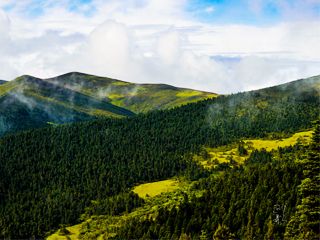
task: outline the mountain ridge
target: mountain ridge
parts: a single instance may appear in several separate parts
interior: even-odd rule
[[[135,84],[119,80],[101,77],[75,72],[71,72],[53,78],[45,79],[38,78],[28,75],[21,76],[13,80],[0,85],[0,135],[11,132],[47,126],[50,123],[59,124],[72,122],[92,120],[103,117],[113,117],[117,118],[134,116],[137,113],[144,113],[153,110],[170,108],[211,97],[215,97],[217,95],[188,89],[177,88],[169,85]]]
[[[14,132],[27,129],[42,127],[51,122],[59,124],[78,121],[92,120],[98,117],[108,116],[119,117],[133,116],[134,114],[129,110],[119,107],[102,100],[100,101],[77,92],[68,89],[62,88],[58,86],[40,79],[25,75],[7,83],[0,85],[0,135],[10,132]]]
[[[136,113],[145,113],[151,110],[160,109],[167,109],[173,107],[180,106],[187,103],[209,98],[215,97],[219,94],[185,88],[181,88],[166,84],[134,83],[110,78],[90,75],[90,74],[75,72],[70,72],[56,77],[45,79],[46,81],[55,82],[62,85],[71,88],[95,98],[105,98],[112,103],[116,105],[130,110]]]

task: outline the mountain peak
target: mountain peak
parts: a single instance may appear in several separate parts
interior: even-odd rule
[[[92,76],[89,74],[84,73],[80,72],[74,71],[73,72],[69,72],[64,74],[59,75],[55,77],[52,78],[62,78],[76,76],[84,77],[85,76]],[[50,77],[49,79],[51,79]]]

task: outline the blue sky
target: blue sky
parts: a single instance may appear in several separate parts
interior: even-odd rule
[[[206,22],[211,22],[227,24],[230,23],[237,23],[258,25],[263,24],[273,24],[290,18],[301,17],[320,17],[320,1],[313,1],[285,0],[281,1],[273,0],[256,1],[240,0],[190,0],[188,7],[189,12]],[[199,9],[210,9],[210,12],[199,11]],[[296,16],[287,16],[291,13]]]
[[[135,82],[165,83],[173,85],[223,93],[247,90],[273,85],[304,77],[320,74],[320,0],[120,0],[0,0],[0,64],[2,68],[0,79],[12,79],[20,75],[27,74],[45,78],[73,71],[85,72]]]
[[[188,10],[191,14],[205,22],[212,22],[226,24],[232,23],[259,24],[268,24],[276,22],[280,20],[280,12],[277,6],[271,3],[264,5],[259,13],[254,12],[254,10],[250,8],[248,1],[234,0],[225,1],[221,0],[191,0],[188,6]]]
[[[36,0],[31,0],[25,5],[24,6],[21,13],[26,17],[30,17],[30,18],[43,16],[42,15],[45,13],[45,9],[53,7],[60,4],[59,1]],[[68,11],[86,15],[88,17],[92,16],[95,12],[95,8],[93,3],[92,0],[69,0],[65,2],[65,6]],[[19,2],[17,1],[11,1],[3,6],[3,10],[10,13],[13,10],[18,6],[19,6]],[[84,6],[88,6],[88,8],[84,11],[80,9]]]
[[[187,14],[201,21],[210,23],[229,24],[233,23],[257,25],[271,25],[289,18],[306,17],[311,17],[320,18],[320,1],[314,0],[228,0],[188,0],[184,6],[186,14]],[[70,0],[62,1],[40,0],[28,0],[21,11],[21,14],[27,17],[40,17],[45,13],[45,9],[59,5],[63,2],[68,11],[82,14],[87,17],[91,17],[97,12],[96,1],[92,0]],[[2,9],[9,13],[20,5],[19,1],[4,1]],[[128,1],[138,6],[143,5],[149,1],[143,0]],[[287,16],[291,13],[294,16]]]

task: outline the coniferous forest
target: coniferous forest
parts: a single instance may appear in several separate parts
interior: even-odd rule
[[[224,169],[217,178],[213,170],[205,169],[192,160],[192,155],[200,152],[203,146],[216,147],[237,142],[245,138],[263,138],[275,134],[289,134],[314,127],[314,122],[320,117],[319,102],[318,78],[293,82],[285,85],[254,91],[223,96],[194,103],[168,110],[159,110],[123,119],[106,119],[49,127],[6,135],[0,139],[0,238],[13,239],[43,238],[50,232],[57,229],[62,225],[71,225],[81,222],[80,217],[83,213],[101,215],[117,215],[123,212],[129,212],[145,202],[129,190],[138,183],[148,182],[180,176],[197,183],[192,187],[205,193],[200,197],[186,195],[182,203],[178,208],[162,207],[155,218],[130,220],[127,225],[119,230],[114,239],[273,239],[317,239],[319,234],[319,125],[316,124],[312,142],[309,146],[296,145],[270,153],[262,150],[253,152],[243,165]],[[93,201],[97,202],[95,207],[91,207]]]
[[[255,163],[251,163],[251,159],[242,166],[226,172],[218,178],[204,178],[195,185],[194,189],[206,191],[201,197],[185,195],[184,201],[176,208],[162,207],[159,211],[158,217],[154,219],[135,219],[122,228],[114,239],[239,239],[319,239],[319,182],[316,182],[317,166],[312,170],[313,174],[307,172],[311,165],[319,165],[319,148],[316,152],[312,146],[306,147],[296,146],[279,150],[274,158],[263,164],[259,163],[259,159],[264,159],[265,152],[258,152],[254,158]],[[315,135],[312,145],[317,144]],[[302,161],[295,162],[291,159],[298,159]],[[318,124],[317,135],[320,129]]]

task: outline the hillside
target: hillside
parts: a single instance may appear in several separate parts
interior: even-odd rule
[[[97,215],[118,215],[125,211],[129,212],[142,204],[141,199],[127,191],[137,184],[167,179],[179,176],[191,181],[217,174],[218,169],[204,168],[194,160],[194,155],[202,155],[202,148],[211,149],[230,144],[237,143],[241,140],[285,136],[290,137],[294,132],[311,128],[313,121],[318,119],[320,113],[319,104],[319,86],[320,76],[275,87],[205,100],[169,110],[153,111],[143,115],[120,119],[100,119],[95,121],[78,123],[29,131],[3,137],[0,142],[0,238],[16,238],[43,237],[48,232],[56,229],[63,224],[71,225],[79,223],[82,214]],[[221,183],[222,189],[239,189],[239,193],[232,197],[232,192],[222,191],[219,199],[225,199],[223,208],[219,210],[219,202],[209,211],[205,208],[207,200],[213,201],[215,195],[220,188],[214,181],[208,183],[212,190],[199,201],[200,212],[196,212],[197,206],[193,200],[190,209],[196,213],[193,222],[202,211],[204,215],[212,211],[225,213],[229,205],[244,206],[242,201],[266,203],[263,191],[251,198],[258,174],[265,177],[267,182],[259,182],[259,187],[268,192],[273,191],[284,199],[290,199],[290,206],[295,206],[296,189],[291,193],[287,193],[288,187],[297,186],[301,175],[296,166],[282,166],[280,160],[280,165],[269,163],[261,169],[239,168],[245,173],[241,181],[236,180],[242,173],[231,174]],[[140,238],[144,230],[148,231],[148,226],[157,227],[145,219],[142,223],[134,222],[120,233],[119,237],[128,236],[126,231],[135,232],[134,227],[141,226],[141,230],[130,236]],[[206,218],[193,223],[188,231],[196,236],[200,235],[202,227],[211,233],[218,225],[207,225],[211,220]],[[240,236],[244,236],[244,226],[254,219],[257,209],[252,207],[249,219],[236,217],[238,229],[231,229]],[[164,209],[160,222],[169,219],[173,223],[173,218],[185,212],[174,212]],[[230,211],[227,224],[217,214],[212,215],[212,222],[232,226],[231,217],[235,211]],[[269,160],[271,156],[263,152],[252,156],[251,162],[255,163],[257,158]],[[265,222],[256,224],[253,230],[265,233]],[[279,178],[284,175],[284,180],[276,180],[280,185],[272,191],[273,181],[279,172]],[[278,201],[274,199],[261,209],[267,209],[266,214],[270,214],[270,207]],[[236,184],[250,182],[250,188],[242,188]],[[231,164],[219,166],[228,172]],[[174,229],[163,229],[168,235],[173,233]],[[187,213],[179,219],[188,219],[191,212]],[[246,208],[236,214],[247,214]],[[201,188],[206,188],[206,183],[202,181]],[[241,202],[236,202],[237,196],[241,197]],[[169,222],[163,226],[175,226]],[[261,239],[259,234],[255,232],[257,239]],[[284,234],[281,228],[277,233]],[[297,158],[290,155],[289,160]]]
[[[60,124],[65,123],[91,120],[103,117],[111,117],[118,118],[132,116],[140,112],[145,112],[150,110],[171,108],[172,107],[214,96],[216,95],[187,89],[181,89],[166,85],[144,85],[134,84],[116,80],[78,73],[72,73],[49,79],[41,79],[28,76],[23,76],[9,82],[3,83],[0,87],[0,135],[10,132],[47,126],[49,124]]]
[[[104,99],[115,105],[128,109],[136,113],[144,113],[151,110],[162,109],[166,109],[182,105],[187,103],[194,102],[208,98],[216,97],[217,94],[176,87],[164,84],[137,84],[103,77],[99,77],[81,73],[74,72],[66,74],[54,78],[48,79],[46,81],[55,83],[59,85],[99,99]]]
[[[0,85],[6,83],[6,81],[2,80],[0,80]]]
[[[50,123],[58,124],[78,121],[91,120],[101,117],[123,117],[135,115],[130,111],[113,105],[106,101],[93,98],[69,89],[63,88],[51,83],[29,76],[23,76],[14,80],[1,85],[0,88],[0,135],[9,132],[13,132],[21,130],[46,126]]]
[[[293,211],[293,207],[296,203],[297,195],[295,191],[291,192],[297,185],[301,171],[296,163],[288,159],[292,157],[300,158],[310,143],[310,132],[299,132],[288,138],[276,140],[264,140],[273,146],[280,140],[284,142],[281,152],[276,148],[266,151],[257,149],[262,145],[248,146],[256,153],[246,155],[246,161],[236,162],[229,161],[219,163],[212,175],[197,181],[187,181],[182,178],[171,179],[138,185],[131,190],[145,201],[131,211],[127,211],[120,214],[109,214],[100,210],[97,203],[93,203],[86,209],[86,213],[82,217],[83,223],[61,229],[47,238],[49,240],[84,239],[138,239],[142,238],[155,239],[162,238],[171,239],[177,239],[184,234],[194,238],[199,238],[200,230],[205,231],[208,236],[213,235],[218,226],[218,217],[211,219],[209,215],[216,216],[215,211],[223,204],[227,209],[220,209],[221,218],[227,219],[225,226],[230,233],[235,232],[240,228],[247,228],[243,223],[249,216],[243,213],[241,218],[233,217],[248,209],[260,213],[259,220],[263,225],[269,222],[269,216],[274,219],[277,214],[271,213],[274,207],[272,202],[276,200],[278,205],[286,203],[286,217],[281,216],[277,225],[283,225]],[[231,199],[225,196],[231,194],[238,197],[232,199],[244,202],[255,192],[254,200],[259,200],[253,207],[245,204],[227,203]],[[277,178],[280,188],[272,190],[277,197],[263,195],[262,189],[271,188]],[[297,135],[308,135],[306,141],[297,149]],[[221,146],[226,150],[219,150],[229,156],[228,146]],[[249,176],[252,174],[259,175],[260,181],[255,181],[255,177]],[[288,196],[288,199],[277,199],[282,195]],[[240,187],[245,182],[250,188]],[[279,228],[269,235],[281,232]],[[210,226],[204,223],[210,218]],[[288,181],[292,181],[290,185],[285,186]],[[282,176],[285,176],[286,180],[282,182]],[[260,199],[267,200],[266,204]],[[247,169],[241,169],[244,165]],[[264,238],[260,234],[259,239]],[[225,188],[218,185],[223,184]],[[232,216],[229,211],[234,212]],[[232,225],[227,224],[232,221]],[[262,141],[257,139],[253,141]],[[294,137],[296,141],[292,141]]]

